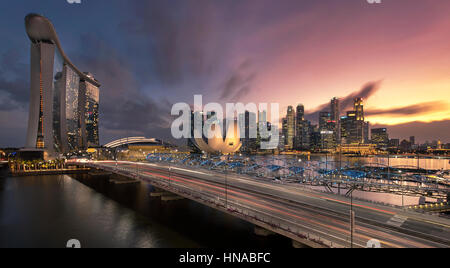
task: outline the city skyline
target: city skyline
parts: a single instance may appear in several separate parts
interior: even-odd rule
[[[205,101],[279,102],[281,111],[301,103],[305,105],[305,118],[312,118],[334,95],[342,100],[358,95],[366,101],[366,119],[371,122],[371,128],[389,127],[392,136],[400,138],[415,135],[418,142],[437,140],[450,141],[450,110],[447,101],[450,97],[448,74],[450,53],[444,44],[448,43],[449,29],[446,15],[450,9],[450,4],[444,1],[429,3],[417,1],[407,6],[397,3],[384,3],[380,6],[369,5],[363,1],[349,1],[344,4],[328,1],[317,3],[302,1],[285,1],[275,6],[269,1],[259,5],[252,1],[238,2],[199,1],[202,11],[182,3],[173,8],[163,2],[150,3],[109,1],[108,11],[100,14],[104,4],[85,2],[79,5],[69,5],[65,1],[36,3],[28,0],[27,5],[12,3],[9,12],[0,19],[11,41],[0,44],[0,89],[1,147],[24,145],[29,97],[27,62],[29,51],[23,29],[23,17],[30,12],[40,13],[54,21],[63,46],[75,64],[82,69],[90,70],[103,84],[108,93],[101,92],[100,127],[100,144],[125,136],[138,135],[170,138],[168,108],[173,102],[190,100],[194,94],[205,94]],[[180,40],[184,45],[180,46],[175,40]],[[349,19],[348,11],[354,15]]]

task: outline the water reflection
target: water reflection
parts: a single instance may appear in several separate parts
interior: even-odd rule
[[[113,185],[103,178],[92,178],[82,175],[74,179],[67,176],[42,176],[18,178],[0,178],[0,247],[64,247],[69,239],[78,239],[83,247],[227,247],[231,248],[248,247],[290,247],[290,240],[283,237],[261,238],[254,235],[252,225],[233,217],[188,200],[165,203],[148,195],[153,188],[148,184],[132,185]]]

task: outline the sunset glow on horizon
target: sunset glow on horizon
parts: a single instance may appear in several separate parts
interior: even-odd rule
[[[372,95],[365,99],[365,110],[388,110],[434,102],[440,102],[440,106],[412,112],[408,114],[390,114],[368,115],[367,120],[375,124],[392,125],[416,121],[427,122],[446,120],[450,119],[450,23],[447,18],[450,11],[450,3],[425,3],[413,0],[414,4],[405,7],[404,3],[387,2],[381,7],[376,7],[350,3],[346,9],[342,8],[334,10],[333,5],[323,6],[319,4],[310,10],[305,10],[286,18],[280,22],[250,36],[242,42],[246,47],[258,49],[251,51],[258,60],[254,65],[258,74],[254,82],[255,90],[245,98],[249,102],[279,102],[282,115],[288,105],[304,104],[307,111],[314,111],[321,105],[330,101],[332,97],[344,97],[358,90],[366,83],[372,81],[380,81],[379,89]],[[257,53],[265,53],[263,57]]]

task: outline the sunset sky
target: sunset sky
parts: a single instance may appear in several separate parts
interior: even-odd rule
[[[68,4],[65,0],[53,1],[30,1],[12,1],[0,11],[0,32],[9,40],[0,43],[0,146],[23,146],[25,138],[29,92],[29,41],[25,33],[23,20],[26,14],[34,12],[48,17],[55,26],[66,54],[81,69],[93,73],[102,84],[100,98],[101,144],[129,135],[141,135],[151,137],[168,137],[169,113],[173,102],[193,103],[193,94],[203,94],[206,102],[278,102],[284,111],[288,105],[304,104],[308,113],[314,113],[334,96],[344,98],[361,91],[368,119],[373,126],[389,126],[391,138],[407,138],[415,134],[419,142],[436,139],[450,143],[450,0],[383,0],[381,4],[368,4],[366,0],[188,0],[158,1],[82,0],[82,4]]]

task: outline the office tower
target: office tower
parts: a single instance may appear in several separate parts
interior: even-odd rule
[[[305,112],[304,111],[304,105],[300,104],[298,106],[297,104],[296,111],[296,116],[297,122],[301,122],[301,121],[305,120],[304,117]]]
[[[386,128],[375,128],[377,129],[372,129],[371,134],[371,139],[372,143],[377,144],[377,147],[382,148],[386,148],[389,144],[389,136]]]
[[[283,149],[285,149],[286,148],[288,143],[287,139],[288,133],[288,121],[286,117],[284,118],[282,118],[282,126],[281,135],[279,135],[283,138],[279,139],[283,141]]]
[[[320,112],[319,115],[319,130],[322,130],[327,129],[328,131],[329,124],[331,120],[331,113],[329,112]]]
[[[339,144],[341,140],[341,136],[340,117],[340,103],[339,99],[335,97],[335,98],[332,99],[330,104],[331,112],[331,120],[334,121],[335,127],[333,131],[335,132],[335,140],[337,144]]]
[[[364,122],[364,135],[363,133],[364,137],[364,143],[370,143],[370,123],[368,122]]]
[[[34,148],[43,149],[52,156],[79,150],[83,148],[83,134],[85,130],[85,116],[83,112],[83,107],[88,106],[86,111],[92,114],[87,137],[87,143],[98,146],[98,107],[99,95],[98,90],[100,83],[92,77],[81,72],[67,57],[62,48],[53,26],[49,20],[39,15],[30,14],[25,17],[26,30],[31,43],[30,75],[31,74],[29,117],[26,144],[26,148]],[[82,87],[88,84],[90,104],[85,103]]]
[[[407,152],[411,151],[412,147],[411,149],[411,144],[410,142],[406,140],[402,140],[400,143],[399,148],[401,152]]]
[[[319,147],[322,149],[330,149],[334,147],[335,147],[336,143],[335,130],[336,132],[336,123],[333,119],[332,121],[331,113],[329,112],[320,112],[319,115],[319,127],[318,131],[319,141]]]
[[[390,139],[389,142],[389,147],[395,149],[397,149],[399,147],[400,143],[399,139]]]
[[[354,103],[354,110],[356,114],[356,120],[360,121],[364,121],[364,116],[363,99],[361,98],[355,98]]]
[[[306,120],[305,120],[303,124],[302,133],[301,148],[304,149],[310,149],[311,147],[311,140],[313,129],[313,128],[310,121]]]
[[[321,149],[321,135],[319,129],[320,128],[316,125],[310,125],[310,145],[310,149]]]
[[[330,105],[331,120],[338,122],[340,118],[340,109],[339,104],[340,106],[339,99],[335,97],[335,98],[332,99]]]
[[[341,117],[341,134],[343,141],[343,143],[349,144],[354,143],[359,143],[359,141],[363,138],[358,138],[358,133],[363,131],[358,131],[358,123],[356,119],[356,113],[353,111],[348,111],[346,116]]]
[[[367,138],[368,141],[368,126],[364,121],[364,116],[363,99],[361,98],[355,98],[354,103],[354,110],[356,118],[355,126],[356,130],[356,137],[354,137],[354,142],[357,143],[365,143]]]
[[[342,141],[348,144],[352,144],[352,143],[356,144],[367,143],[369,140],[369,123],[364,121],[364,115],[363,102],[362,98],[355,98],[354,103],[354,111],[348,111],[346,116],[342,117],[340,121],[341,127],[340,126],[341,132],[341,137]]]
[[[239,115],[240,117],[240,122],[244,122],[244,135],[241,136],[242,144],[241,150],[245,152],[249,153],[253,152],[257,150],[257,137],[251,137],[251,129],[252,127],[255,131],[257,128],[256,122],[257,122],[256,114],[248,111],[247,111],[243,114]]]
[[[81,121],[82,127],[81,126],[83,146],[86,148],[93,146],[99,146],[99,134],[98,130],[99,110],[99,88],[95,85],[88,81],[83,78],[80,82],[80,98],[82,106],[81,110]],[[95,80],[91,73],[84,73],[93,80]]]
[[[302,141],[304,138],[304,127],[305,123],[304,114],[304,107],[302,104],[298,104],[296,108],[296,121],[295,134],[294,145],[295,149],[300,150],[302,149]]]
[[[286,149],[291,150],[292,150],[294,145],[295,125],[295,114],[294,110],[292,106],[289,106],[287,110],[286,120],[287,128],[286,137],[285,135],[286,143]]]
[[[410,136],[410,139],[409,140],[412,146],[414,146],[416,144],[415,141],[415,136]]]

